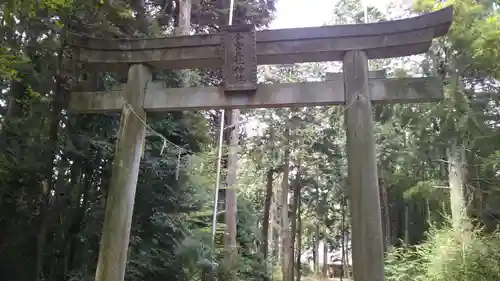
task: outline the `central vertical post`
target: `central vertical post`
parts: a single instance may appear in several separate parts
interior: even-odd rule
[[[345,116],[347,139],[348,177],[348,184],[352,225],[352,256],[354,281],[384,281],[384,261],[380,203],[373,122],[371,100],[368,83],[368,60],[366,54],[361,51],[350,51],[345,54],[343,61],[343,74],[346,105]]]
[[[147,84],[151,79],[151,73],[147,66],[137,64],[130,67],[128,74],[128,80],[122,95],[125,103],[121,113],[120,128],[118,134],[113,163],[111,180],[106,202],[106,207],[95,281],[123,281],[125,274],[135,195],[140,163],[146,131],[145,125],[142,121],[146,119],[146,114],[142,107]]]
[[[225,200],[225,223],[227,227],[227,231],[225,237],[225,257],[230,275],[234,274],[235,265],[237,254],[237,243],[236,239],[237,233],[237,202],[236,187],[237,183],[238,141],[239,120],[240,110],[238,109],[233,109],[228,111],[228,115],[227,116],[228,122],[226,122],[228,129],[228,148],[227,175],[226,179],[227,185]],[[229,276],[234,279],[235,276]]]
[[[256,79],[257,64],[256,57],[256,49],[255,26],[248,24],[232,26],[230,21],[229,26],[224,27],[224,34],[221,39],[221,52],[224,63],[223,70],[224,94],[228,96],[235,95],[250,95],[255,94],[257,88]],[[227,185],[225,197],[225,212],[224,216],[227,229],[225,236],[225,264],[226,270],[222,280],[234,280],[236,276],[237,243],[236,239],[237,233],[237,196],[236,192],[237,176],[238,148],[239,140],[238,135],[240,109],[232,109],[228,110],[227,121],[227,144],[229,145],[227,167],[228,172],[226,177]]]

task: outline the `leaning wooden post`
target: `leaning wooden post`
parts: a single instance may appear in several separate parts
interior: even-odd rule
[[[344,55],[343,64],[344,90],[346,102],[345,118],[347,135],[348,181],[352,222],[352,256],[354,281],[384,281],[384,263],[380,205],[373,124],[371,100],[368,81],[368,62],[367,55],[361,51],[349,51]]]
[[[106,203],[105,215],[95,281],[124,281],[130,233],[139,167],[146,131],[143,121],[147,117],[142,107],[147,84],[151,79],[151,72],[145,65],[137,64],[129,67],[128,80],[122,93],[122,97],[125,103],[122,107],[120,125],[113,164],[111,180]]]

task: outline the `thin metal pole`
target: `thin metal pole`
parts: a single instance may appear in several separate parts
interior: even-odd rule
[[[234,4],[234,0],[232,0],[230,1],[229,14],[228,25],[232,25],[233,21],[233,14]]]
[[[213,247],[215,237],[217,218],[218,195],[220,186],[221,168],[222,147],[223,141],[224,127],[225,111],[226,110],[222,109],[221,116],[220,127],[218,147],[216,175],[216,181],[214,199],[213,206],[212,229],[212,235],[211,237],[212,245]]]
[[[368,3],[365,2],[368,0],[365,0],[364,3],[364,23],[368,23]]]
[[[212,233],[211,240],[213,248],[215,236],[216,231],[217,217],[218,195],[220,187],[221,167],[222,150],[223,142],[224,127],[225,111],[223,108],[221,114],[220,128],[219,137],[218,150],[217,161],[216,182],[214,199],[213,206],[212,229]],[[233,19],[234,0],[230,0],[229,14],[228,25],[232,25]]]

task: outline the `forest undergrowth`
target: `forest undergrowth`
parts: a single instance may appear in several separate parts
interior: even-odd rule
[[[408,280],[421,281],[493,281],[500,280],[500,230],[487,233],[480,227],[474,227],[470,230],[457,229],[448,226],[441,228],[431,228],[427,234],[427,239],[423,244],[394,248],[388,253],[386,264],[386,280],[391,281],[404,281]]]

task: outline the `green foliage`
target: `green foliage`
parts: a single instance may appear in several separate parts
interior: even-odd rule
[[[417,184],[411,187],[405,191],[403,196],[405,200],[412,201],[410,200],[420,198],[427,199],[431,199],[436,198],[436,194],[442,194],[438,188],[443,187],[443,183],[435,180],[431,180],[429,181],[420,181],[416,183]],[[441,200],[445,198],[439,198]]]
[[[500,232],[496,231],[490,234],[486,234],[478,229],[460,232],[449,227],[441,229],[434,229],[429,232],[427,240],[422,244],[415,246],[408,246],[396,249],[392,249],[387,258],[386,269],[387,281],[401,281],[405,280],[428,281],[474,281],[479,280],[490,281],[499,280],[500,276],[500,266],[498,262],[500,255]]]
[[[419,11],[428,11],[441,8],[450,4],[454,4],[454,22],[447,38],[452,48],[457,52],[453,54],[455,60],[459,62],[463,66],[468,65],[469,71],[477,71],[488,74],[497,79],[500,77],[500,68],[497,63],[500,58],[500,51],[497,46],[498,46],[500,35],[500,16],[498,12],[498,8],[493,7],[493,3],[489,3],[484,1],[462,0],[455,0],[441,1],[437,6],[434,0],[419,0],[415,2],[415,9]]]
[[[20,62],[21,64],[21,59],[17,56],[13,54],[6,48],[0,46],[0,79],[7,79],[5,80],[15,79],[17,74],[16,67]]]

